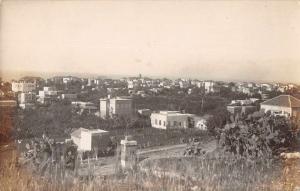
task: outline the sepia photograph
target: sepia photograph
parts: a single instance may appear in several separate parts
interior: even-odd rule
[[[0,191],[300,191],[300,0],[0,0]]]

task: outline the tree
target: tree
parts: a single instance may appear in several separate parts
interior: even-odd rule
[[[220,129],[224,128],[224,127],[230,120],[230,114],[226,109],[225,107],[218,107],[218,108],[214,110],[211,112],[212,116],[207,121],[207,128],[208,132],[215,136],[219,137],[219,133]]]
[[[292,147],[296,140],[297,129],[291,120],[283,117],[275,117],[266,115],[261,118],[249,120],[245,119],[241,119],[235,122],[228,124],[223,128],[219,130],[219,144],[224,152],[229,152],[242,157],[249,159],[255,159],[265,157],[271,157],[279,153],[282,148],[286,148],[288,149]]]

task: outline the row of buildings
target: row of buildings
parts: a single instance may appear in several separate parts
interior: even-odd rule
[[[240,82],[228,82],[205,80],[177,79],[173,80],[164,78],[160,79],[153,79],[141,76],[137,77],[132,77],[117,79],[93,78],[81,78],[70,76],[55,77],[44,80],[41,79],[37,80],[21,80],[12,82],[12,92],[33,92],[38,88],[40,91],[42,86],[47,86],[51,87],[55,85],[63,88],[68,89],[67,85],[72,84],[80,85],[80,90],[84,91],[85,90],[106,89],[107,93],[114,95],[116,92],[124,90],[131,95],[137,95],[145,97],[150,93],[158,94],[165,89],[182,89],[184,93],[191,94],[195,92],[203,94],[217,94],[225,90],[229,90],[233,92],[242,93],[251,96],[260,94],[263,100],[269,99],[270,92],[276,92],[283,93],[297,90],[298,87],[294,84],[266,83]]]
[[[48,105],[59,100],[71,100],[69,101],[76,100],[77,98],[77,94],[63,93],[63,91],[57,91],[55,88],[51,87],[43,87],[43,90],[37,91],[39,92],[34,91],[30,91],[20,92],[17,93],[19,107],[24,108],[22,109],[30,108],[34,108],[36,104],[39,104]]]
[[[244,100],[234,100],[227,106],[227,110],[233,115],[242,114],[247,115],[259,110],[265,113],[269,113],[275,116],[290,117],[300,119],[300,100],[290,95],[280,95],[273,98],[262,102],[256,98]],[[151,119],[151,126],[155,128],[163,129],[188,128],[195,128],[203,130],[207,130],[207,121],[211,116],[208,115],[200,117],[193,114],[184,113],[179,111],[161,111],[157,112],[153,112],[150,117]]]
[[[129,78],[127,79],[123,79],[124,82],[125,80],[127,84],[127,88],[130,90],[137,89],[142,89],[149,88],[147,89],[158,88],[167,88],[165,89],[177,88],[186,89],[195,87],[200,88],[206,93],[216,93],[220,92],[220,90],[221,84],[217,82],[213,81],[203,81],[183,79],[172,80],[168,79],[160,79],[140,78]]]
[[[280,95],[270,99],[266,100],[262,102],[260,100],[253,98],[255,99],[239,100],[234,100],[229,104],[227,105],[227,109],[231,114],[235,115],[239,114],[246,115],[254,112],[259,110],[272,115],[277,116],[291,117],[300,119],[300,100],[290,95]]]
[[[179,111],[160,111],[158,112],[154,112],[150,114],[151,124],[153,128],[165,129],[178,129],[197,128],[203,130],[207,130],[207,121],[211,116],[198,117],[198,116],[191,114],[184,113]],[[71,139],[78,147],[78,152],[94,151],[98,152],[99,150],[103,149],[107,146],[110,141],[109,132],[104,130],[98,129],[91,129],[79,128],[71,133]],[[292,96],[288,95],[281,95],[260,103],[260,109],[265,113],[269,112],[271,115],[289,117],[300,117],[300,100]],[[259,100],[251,99],[253,100],[233,100],[231,104],[240,107],[250,106],[250,105],[255,103]],[[116,97],[111,99],[107,98],[102,100],[104,105],[109,105],[121,101],[119,102],[127,106],[129,99],[120,99],[117,101]],[[136,147],[137,145],[136,141],[128,140],[126,139],[121,141],[122,147],[131,146]],[[149,110],[143,110],[148,113],[149,115]],[[105,114],[107,108],[104,108]],[[252,110],[248,113],[256,111]]]

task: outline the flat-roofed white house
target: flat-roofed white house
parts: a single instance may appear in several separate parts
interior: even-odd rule
[[[161,111],[158,113],[152,113],[150,117],[151,119],[151,126],[155,128],[166,129],[185,128],[194,127],[193,122],[193,114],[181,113],[178,111]]]
[[[261,110],[263,110],[265,112],[271,112],[272,115],[280,116],[293,117],[300,117],[300,100],[290,95],[281,95],[265,101],[261,103]]]
[[[90,151],[101,148],[102,147],[106,147],[109,140],[110,140],[108,134],[110,133],[109,132],[104,130],[98,129],[91,129],[79,128],[71,133],[71,138],[76,145],[78,146],[77,150],[82,152],[89,151]]]

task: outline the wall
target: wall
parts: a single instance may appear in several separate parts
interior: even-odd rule
[[[91,134],[89,132],[85,131],[81,131],[81,138],[80,145],[79,149],[81,150],[90,151],[91,149]]]
[[[108,115],[108,107],[107,109],[108,105],[107,104],[108,100],[100,100],[100,115],[102,118],[106,118]]]
[[[169,124],[168,127],[169,128],[188,128],[187,119],[188,119],[188,115],[171,115],[167,117],[167,122],[168,120],[167,124]],[[176,124],[174,123],[175,121],[176,123]]]
[[[78,146],[78,151],[80,148],[80,138],[79,137],[71,136],[71,138],[76,145]]]
[[[275,106],[266,105],[262,104],[261,107],[261,109],[265,111],[265,112],[270,111],[271,111],[272,115],[274,111],[282,111],[287,113],[291,115],[292,113],[291,108],[287,107]]]
[[[151,119],[151,126],[155,128],[166,129],[167,129],[167,119],[166,115],[165,115],[158,113],[152,113],[150,117]],[[159,121],[161,121],[161,123],[159,126]],[[155,122],[156,119],[156,124]],[[165,126],[164,124],[165,121]]]
[[[110,102],[110,109],[112,109],[113,110],[109,112],[115,115],[122,116],[128,118],[130,118],[132,115],[132,100],[123,100],[111,99]]]
[[[185,114],[187,115],[178,114],[180,115],[172,114],[171,115],[156,113],[152,113],[150,119],[151,117],[151,123],[152,127],[157,128],[163,129],[182,128],[188,128],[188,119],[189,115]]]

